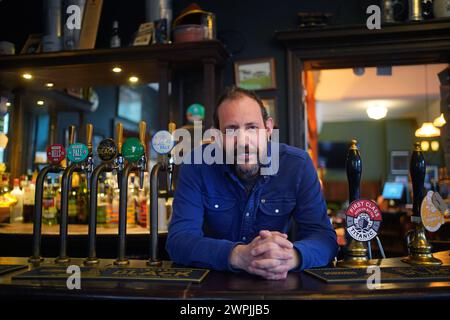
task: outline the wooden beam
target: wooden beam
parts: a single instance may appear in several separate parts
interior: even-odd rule
[[[306,149],[306,116],[305,107],[303,103],[302,69],[303,69],[302,63],[293,51],[287,50],[287,80],[288,88],[287,86],[288,106],[287,110],[288,124],[288,143],[292,146],[304,149]]]
[[[212,59],[205,59],[203,62],[203,73],[204,71],[203,80],[204,103],[205,109],[205,116],[204,123],[205,129],[209,129],[212,125],[212,121],[215,104],[216,90],[216,82],[215,73],[216,61]]]
[[[9,161],[11,177],[10,176],[10,181],[13,181],[14,178],[19,178],[23,172],[24,146],[24,115],[23,90],[19,88],[19,89],[14,90],[14,103],[13,110],[11,116],[11,127],[10,144]]]

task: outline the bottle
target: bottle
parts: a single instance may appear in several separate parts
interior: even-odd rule
[[[72,187],[71,191],[69,192],[68,199],[68,223],[70,224],[74,224],[78,223],[78,208],[77,201],[78,187]]]
[[[107,199],[105,183],[101,180],[99,183],[99,192],[97,196],[97,224],[100,225],[104,225],[106,224],[107,208]]]
[[[148,206],[147,202],[148,198],[146,196],[146,189],[144,188],[143,190],[139,190],[139,196],[138,201],[139,205],[138,216],[138,224],[143,227],[145,228],[149,225],[147,225],[148,218],[147,220],[148,214]]]
[[[9,184],[9,179],[7,175],[8,174],[4,174],[3,176],[2,174],[2,181],[0,190],[0,194],[5,194],[9,192],[10,191]]]
[[[111,211],[109,224],[111,227],[115,227],[118,225],[119,219],[119,203],[120,205],[119,196],[120,193],[119,188],[114,188],[112,194]]]
[[[35,184],[36,180],[32,180],[31,174],[29,177],[26,177],[26,183],[24,183],[23,192],[24,192],[23,203],[23,222],[26,223],[33,222],[34,220],[35,202]]]
[[[21,182],[23,194],[23,221],[24,223],[31,222],[32,220],[32,215],[34,203],[34,199],[31,198],[35,196],[32,193],[31,187],[31,183],[26,175],[24,178]]]
[[[55,202],[55,193],[54,189],[52,185],[52,181],[51,177],[47,177],[47,182],[44,186],[44,191],[42,203],[42,223],[46,225],[53,225],[57,224],[57,210]]]
[[[12,191],[11,190],[11,195],[15,197],[17,201],[14,205],[10,207],[10,222],[11,224],[15,223],[19,223],[23,222],[23,192],[20,188],[20,183],[18,178],[14,179],[14,187]]]
[[[53,188],[55,196],[55,206],[57,210],[57,218],[58,222],[60,218],[61,204],[61,180],[62,176],[58,176],[60,177],[54,179]]]
[[[137,203],[136,194],[136,190],[134,182],[134,176],[130,176],[130,183],[128,184],[128,188],[127,209],[127,226],[135,226],[136,222],[136,209]]]
[[[78,214],[78,222],[82,224],[86,224],[87,223],[88,211],[88,207],[89,203],[88,198],[89,192],[88,194],[86,179],[85,177],[80,177],[81,181],[77,196]]]
[[[118,227],[119,205],[119,191],[117,181],[112,177],[111,173],[107,173],[107,187],[108,185],[107,192],[107,208],[106,217],[107,227]]]
[[[117,48],[121,47],[121,40],[119,36],[119,26],[118,21],[114,21],[113,23],[111,40],[110,41],[110,47],[113,48]]]

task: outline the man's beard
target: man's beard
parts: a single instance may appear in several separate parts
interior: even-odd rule
[[[248,146],[245,147],[245,154],[248,154],[249,159],[246,159],[244,164],[242,161],[238,162],[238,158],[237,149],[235,149],[234,160],[234,165],[237,176],[242,180],[246,181],[253,180],[259,173],[260,167],[259,154],[258,150],[250,151]]]
[[[249,167],[244,165],[235,163],[234,167],[237,175],[239,179],[246,181],[253,180],[259,173],[260,166],[259,163],[254,164]]]

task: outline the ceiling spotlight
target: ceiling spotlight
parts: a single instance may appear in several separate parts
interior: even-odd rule
[[[26,73],[22,75],[23,78],[29,80],[33,78],[33,76],[31,74],[27,73]]]
[[[11,105],[11,103],[10,102],[6,102],[6,107],[10,107]]]
[[[139,78],[135,76],[131,76],[129,79],[130,82],[133,83],[137,83],[139,80]]]
[[[122,68],[119,67],[115,67],[111,70],[115,73],[119,73],[122,72]]]
[[[51,88],[54,87],[54,83],[48,82],[50,83],[46,83],[45,85],[47,88]]]
[[[37,105],[42,106],[44,105],[44,101],[42,100],[38,100],[37,103]]]

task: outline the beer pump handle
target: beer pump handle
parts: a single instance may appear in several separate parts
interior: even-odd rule
[[[74,125],[70,125],[69,128],[69,145],[74,144],[75,142],[75,133],[76,127]]]
[[[121,123],[117,123],[116,128],[116,141],[119,155],[122,151],[123,139],[123,124]]]
[[[174,122],[170,122],[168,125],[168,129],[169,133],[173,134],[172,133],[176,130],[176,124]]]
[[[92,155],[93,151],[92,139],[93,135],[93,125],[89,123],[89,124],[86,125],[86,139],[88,151],[89,156],[90,155]]]
[[[426,171],[426,166],[424,157],[421,148],[420,143],[416,142],[414,145],[414,151],[412,152],[410,164],[410,174],[412,182],[413,194],[413,216],[420,217],[420,207],[424,196],[423,191],[425,177]]]
[[[346,163],[346,170],[348,182],[349,190],[349,201],[350,203],[360,198],[360,185],[362,170],[362,162],[359,151],[357,145],[357,141],[352,139],[350,147],[347,154]]]
[[[139,139],[141,143],[144,148],[144,154],[145,156],[146,147],[145,143],[146,127],[147,125],[145,121],[140,121],[139,126]]]

